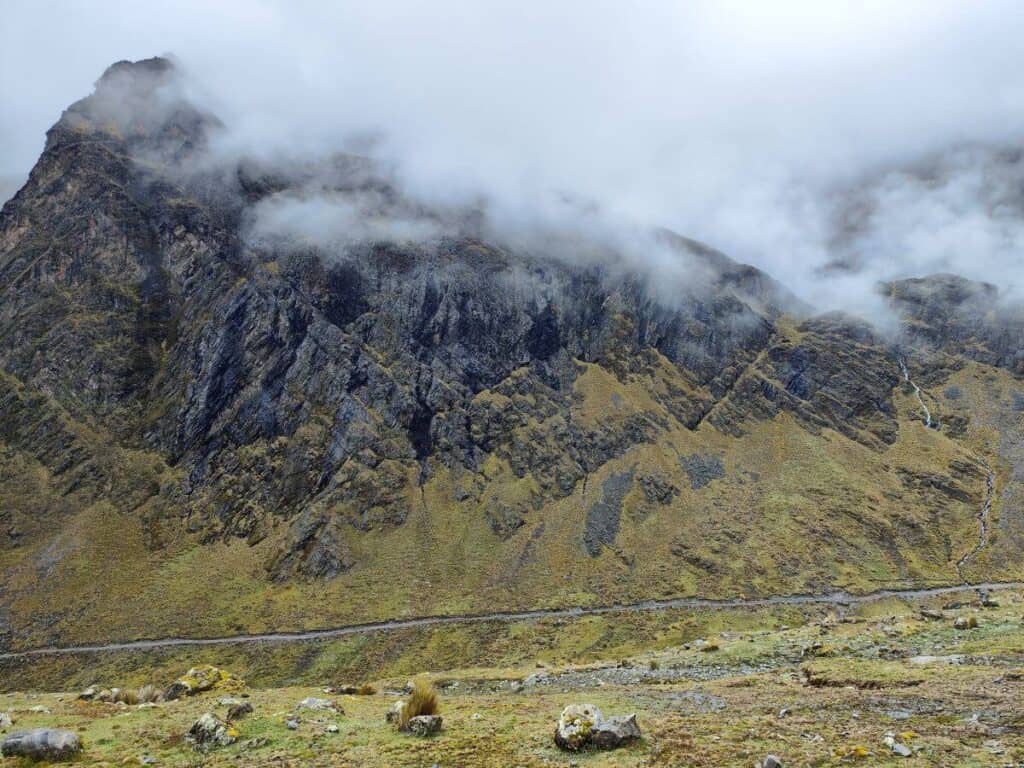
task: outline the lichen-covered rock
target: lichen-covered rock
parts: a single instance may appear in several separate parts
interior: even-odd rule
[[[616,748],[641,737],[641,733],[635,714],[605,718],[597,707],[591,704],[568,705],[562,712],[555,730],[554,741],[559,748],[569,751],[578,751],[588,747],[606,750]]]
[[[195,721],[189,730],[187,738],[194,744],[197,749],[206,749],[212,747],[233,745],[239,737],[238,729],[211,713],[207,712]]]
[[[168,701],[214,689],[236,691],[244,688],[244,681],[225,670],[209,665],[203,665],[198,667],[191,668],[187,673],[170,685],[164,694],[164,698]]]
[[[569,751],[578,751],[586,746],[590,741],[591,735],[603,718],[601,711],[595,706],[591,704],[569,705],[563,711],[556,726],[554,737],[555,744],[561,749]]]
[[[442,717],[438,715],[421,715],[410,718],[407,722],[403,730],[413,735],[421,737],[426,737],[435,735],[439,733],[442,727]]]
[[[70,758],[80,751],[81,745],[77,735],[69,731],[41,728],[32,730],[11,733],[0,742],[0,754],[5,757],[23,757],[32,760],[62,760]]]

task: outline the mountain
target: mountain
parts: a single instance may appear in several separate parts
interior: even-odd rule
[[[1023,577],[1024,517],[1021,513],[1024,319],[1010,307],[1001,310],[997,288],[944,275],[883,286],[903,329],[889,338],[856,317],[815,314],[767,274],[668,231],[650,238],[694,278],[668,294],[648,276],[616,269],[614,259],[576,261],[502,242],[468,216],[421,209],[362,158],[339,157],[319,168],[283,168],[253,160],[225,166],[209,160],[221,123],[189,102],[173,63],[154,59],[116,64],[54,125],[28,181],[0,212],[0,640],[10,648],[159,635],[202,635],[321,626],[394,616],[604,603],[688,594],[732,596]],[[268,236],[253,224],[266,206],[306,199],[312,188],[358,213],[343,246],[333,249],[300,236]],[[988,502],[992,536],[978,549],[978,515]],[[399,214],[416,227],[366,226]]]

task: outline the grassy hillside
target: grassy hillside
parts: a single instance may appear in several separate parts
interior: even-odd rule
[[[198,636],[320,627],[394,617],[504,609],[599,604],[681,595],[728,596],[813,592],[836,588],[859,592],[897,585],[956,583],[953,564],[978,541],[978,512],[986,493],[984,460],[998,477],[990,545],[966,566],[972,580],[1022,579],[1020,515],[1012,504],[1020,482],[1013,428],[1020,430],[1020,414],[1008,409],[1015,381],[1003,371],[971,362],[924,393],[948,426],[941,431],[925,429],[911,388],[895,391],[897,433],[891,445],[802,423],[799,414],[744,415],[745,400],[727,395],[714,407],[729,417],[733,435],[712,426],[716,411],[694,431],[680,424],[670,409],[692,386],[682,373],[653,353],[645,367],[626,373],[579,362],[568,413],[547,406],[515,377],[476,396],[473,408],[507,422],[507,444],[473,475],[435,460],[423,487],[416,472],[409,471],[400,492],[415,500],[403,524],[345,528],[342,534],[357,566],[328,581],[296,578],[283,583],[269,580],[265,565],[285,534],[285,522],[256,544],[235,537],[205,542],[182,509],[152,490],[182,477],[150,451],[117,448],[98,426],[76,422],[45,397],[5,377],[6,396],[24,403],[25,417],[4,438],[0,492],[5,526],[18,532],[0,548],[1,604],[14,647],[173,635]],[[554,500],[540,489],[558,481],[557,457],[573,449],[560,441],[567,419],[597,443],[636,429],[644,433]],[[75,455],[70,472],[54,472],[54,456],[33,454],[33,437],[56,423],[68,434],[58,443]],[[255,444],[247,461],[275,472],[271,454]],[[553,456],[541,475],[521,461],[524,454]],[[771,380],[771,369],[755,362],[740,379]],[[783,342],[797,343],[799,331],[783,324]],[[956,400],[941,394],[955,385]]]

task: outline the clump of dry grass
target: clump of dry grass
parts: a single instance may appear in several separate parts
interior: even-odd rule
[[[367,683],[363,683],[358,686],[354,694],[363,696],[374,695],[377,693],[377,689],[371,684]]]
[[[162,692],[155,686],[151,684],[147,684],[140,687],[135,693],[139,703],[152,703],[160,701],[162,698]]]
[[[116,703],[123,703],[129,705],[136,705],[140,702],[136,691],[123,689],[116,689],[113,696],[113,701]]]
[[[437,714],[439,710],[439,696],[437,690],[430,681],[423,679],[416,679],[413,684],[412,692],[402,708],[399,718],[399,728],[403,730],[407,727],[409,720],[414,717]]]

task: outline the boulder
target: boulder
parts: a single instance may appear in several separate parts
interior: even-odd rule
[[[602,714],[598,708],[590,703],[581,705],[569,705],[563,711],[556,726],[554,737],[554,741],[559,748],[569,751],[578,751],[588,744],[592,732],[603,719]]]
[[[442,717],[438,715],[422,715],[410,718],[405,726],[404,730],[409,733],[421,737],[427,737],[436,735],[440,732],[442,725]]]
[[[591,704],[568,705],[562,712],[555,730],[554,741],[559,748],[569,751],[578,751],[589,746],[604,750],[613,749],[639,738],[641,733],[634,714],[605,718],[597,707]]]
[[[590,740],[593,745],[600,749],[614,749],[627,742],[637,739],[641,736],[640,728],[637,723],[635,713],[627,716],[615,716],[599,721],[591,733]]]
[[[167,700],[173,700],[186,696],[213,689],[232,690],[238,690],[244,687],[244,681],[236,677],[229,672],[210,665],[204,665],[192,668],[187,673],[171,684],[163,696]]]
[[[77,735],[69,731],[42,728],[32,730],[15,732],[5,737],[0,744],[0,754],[5,757],[23,757],[32,760],[62,760],[70,758],[80,751],[81,745]]]
[[[299,702],[298,709],[307,709],[315,711],[327,711],[344,714],[343,710],[333,700],[311,697],[309,697]]]
[[[187,738],[192,741],[197,749],[206,749],[211,747],[231,745],[238,740],[239,732],[232,726],[213,714],[208,712],[195,721],[189,730]]]

